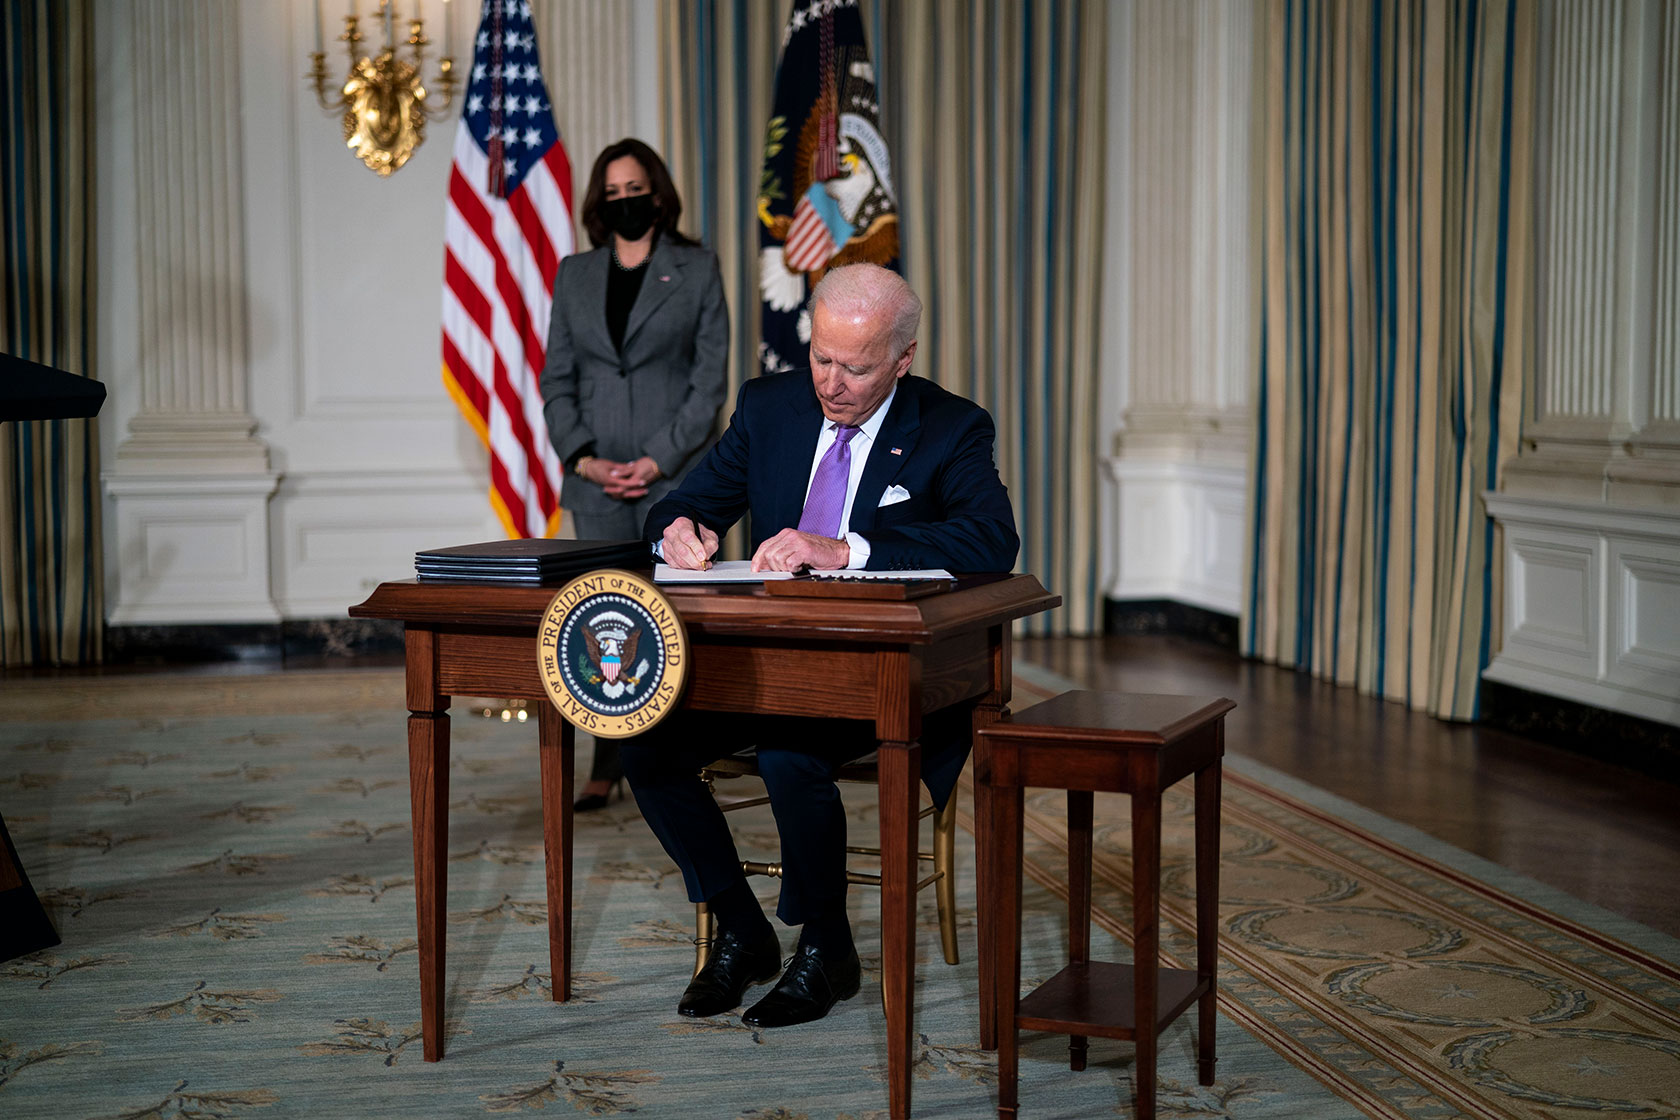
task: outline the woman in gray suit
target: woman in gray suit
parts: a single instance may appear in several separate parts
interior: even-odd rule
[[[557,275],[545,366],[540,382],[549,437],[565,469],[561,500],[580,539],[640,539],[647,511],[697,463],[709,444],[726,393],[728,337],[727,309],[716,255],[677,231],[683,206],[662,158],[641,140],[625,139],[608,146],[595,160],[582,205],[582,221],[595,249],[562,259]],[[591,775],[576,808],[600,808],[620,775],[616,748],[598,740]]]

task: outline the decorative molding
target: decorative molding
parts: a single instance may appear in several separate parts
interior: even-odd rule
[[[1665,545],[1651,540],[1615,540],[1609,543],[1606,574],[1610,584],[1610,598],[1626,608],[1612,613],[1607,621],[1605,679],[1613,685],[1644,692],[1677,696],[1676,711],[1680,713],[1680,541]]]
[[[1680,511],[1656,507],[1635,507],[1538,498],[1533,496],[1489,492],[1484,494],[1489,514],[1502,523],[1516,522],[1567,529],[1586,529],[1609,535],[1667,540],[1680,536]]]
[[[1502,529],[1505,585],[1502,647],[1483,674],[1484,679],[1642,718],[1680,725],[1680,568],[1680,509],[1626,507],[1487,493],[1487,507]]]
[[[1115,482],[1118,532],[1116,571],[1106,594],[1113,600],[1172,600],[1229,615],[1240,615],[1243,598],[1247,469],[1194,463],[1149,462],[1126,458],[1109,458],[1104,465]]]
[[[504,535],[491,512],[481,485],[461,472],[424,472],[414,477],[405,472],[314,472],[285,478],[272,502],[271,534],[274,598],[284,618],[338,617],[383,581],[412,577],[414,553],[422,549],[496,539]]]
[[[263,622],[280,618],[270,596],[267,521],[267,503],[276,486],[278,475],[126,475],[113,471],[103,477],[114,510],[119,556],[109,621],[113,624]]]

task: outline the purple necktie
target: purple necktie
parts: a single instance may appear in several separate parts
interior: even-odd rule
[[[844,509],[851,464],[849,440],[859,431],[858,427],[839,425],[835,429],[835,440],[821,460],[811,482],[798,530],[831,538],[840,537],[840,519]]]

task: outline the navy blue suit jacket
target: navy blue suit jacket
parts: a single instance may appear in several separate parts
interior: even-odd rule
[[[1005,572],[1012,569],[1020,546],[1012,508],[994,462],[995,425],[986,410],[919,377],[902,377],[864,468],[848,527],[871,543],[870,570],[942,568],[961,573]],[[682,515],[723,535],[744,513],[751,513],[752,550],[781,530],[798,525],[824,418],[807,369],[751,379],[743,384],[727,431],[688,476],[650,511],[644,531],[649,541],[658,541],[669,524]],[[937,805],[943,805],[953,791],[971,742],[968,706],[961,705],[930,714],[923,724],[923,778]],[[881,508],[880,499],[892,484],[907,490],[909,498]],[[861,742],[859,754],[873,748]]]
[[[849,527],[872,546],[868,566],[872,570],[938,568],[967,573],[1010,571],[1020,547],[1012,508],[994,462],[994,425],[986,410],[919,377],[901,377],[854,496]],[[727,431],[682,483],[649,511],[645,537],[656,542],[670,523],[682,515],[723,535],[744,513],[751,513],[752,552],[767,538],[798,524],[824,419],[808,369],[752,379],[742,385]],[[901,486],[910,498],[884,507],[879,504],[888,486]]]

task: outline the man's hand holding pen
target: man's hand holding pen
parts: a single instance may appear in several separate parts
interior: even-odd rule
[[[662,536],[662,550],[664,562],[674,568],[686,570],[707,570],[711,565],[711,558],[719,548],[719,538],[716,532],[685,517],[679,517],[666,528]]]

